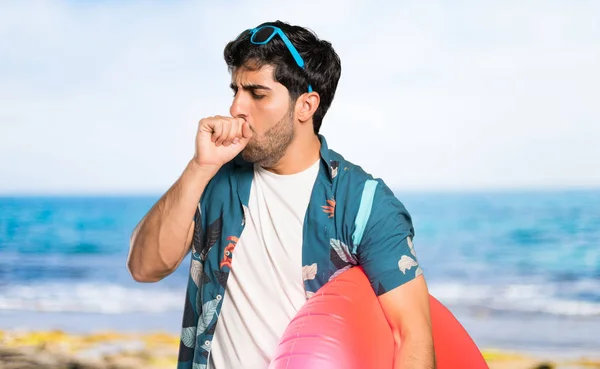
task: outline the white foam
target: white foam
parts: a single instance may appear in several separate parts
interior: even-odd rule
[[[181,311],[183,307],[185,292],[184,288],[176,291],[170,290],[163,287],[153,286],[149,288],[132,288],[111,284],[79,283],[81,284],[55,284],[11,286],[0,290],[0,310],[32,311],[45,312],[76,312],[114,314],[137,312],[153,312]]]
[[[148,313],[182,312],[185,294],[185,287],[172,289],[158,285],[145,285],[130,287],[107,283],[101,284],[88,282],[76,284],[58,284],[19,285],[0,288],[0,310],[51,312],[70,312],[115,314],[140,312]],[[497,311],[535,313],[545,313],[566,316],[600,316],[600,302],[586,301],[557,297],[558,293],[564,288],[574,292],[587,292],[597,294],[600,289],[598,281],[579,281],[566,286],[547,284],[539,284],[477,285],[465,283],[429,283],[429,289],[431,294],[445,305],[484,308]]]
[[[496,286],[486,285],[476,285],[452,283],[445,284],[431,284],[429,288],[431,295],[446,305],[485,308],[492,310],[509,312],[544,313],[567,316],[600,316],[600,303],[559,297],[560,285],[542,284],[513,284]],[[563,287],[574,289],[581,288],[582,284],[576,286]],[[593,286],[597,283],[588,283],[589,286]]]

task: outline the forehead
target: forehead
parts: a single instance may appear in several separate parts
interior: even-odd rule
[[[279,83],[274,80],[274,69],[271,65],[266,65],[259,68],[254,68],[250,69],[244,66],[239,67],[234,69],[231,76],[232,81],[235,85],[246,84],[258,84],[268,86],[273,86]]]

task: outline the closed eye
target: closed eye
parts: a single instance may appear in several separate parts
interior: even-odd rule
[[[253,91],[251,91],[251,94],[252,98],[256,100],[260,100],[266,97],[266,95],[262,95],[258,94]],[[237,89],[234,89],[233,92],[234,99],[237,94]]]
[[[250,92],[253,98],[253,99],[258,100],[262,99],[267,96],[265,95],[255,93],[258,91],[268,91],[272,90],[268,87],[262,85],[254,84],[245,84],[247,85],[242,85],[241,88],[245,90]],[[237,94],[238,90],[238,86],[232,83],[230,86],[234,94],[234,98]]]

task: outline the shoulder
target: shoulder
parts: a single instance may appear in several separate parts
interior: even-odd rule
[[[353,185],[366,182],[365,181],[374,179],[372,175],[364,170],[361,166],[348,160],[341,154],[331,149],[329,149],[330,166],[332,170],[332,175],[334,182],[351,184]]]
[[[375,177],[370,173],[366,171],[363,167],[348,160],[342,154],[330,149],[329,151],[331,168],[334,175],[334,185],[348,189],[352,194],[361,193],[365,191],[374,191],[373,193],[377,198],[377,202],[398,200],[391,189],[383,179]]]
[[[375,227],[377,228],[388,218],[399,220],[407,227],[410,234],[413,234],[414,230],[412,224],[411,216],[402,202],[396,195],[384,179],[373,176],[359,165],[348,160],[338,153],[330,149],[329,152],[332,171],[337,174],[334,178],[334,187],[338,198],[342,197],[355,206],[348,206],[347,209],[357,213],[364,212],[367,229]]]

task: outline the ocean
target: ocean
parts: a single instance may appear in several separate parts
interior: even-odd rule
[[[412,215],[416,233],[414,244],[432,295],[449,307],[481,348],[526,348],[530,351],[573,351],[600,352],[600,211],[600,190],[570,191],[439,193],[396,192]],[[146,284],[133,281],[125,267],[131,230],[158,198],[159,195],[142,197],[115,196],[111,197],[0,197],[0,329],[62,329],[70,331],[116,330],[135,331],[161,330],[179,333],[189,260],[185,261],[172,275],[157,283]]]

